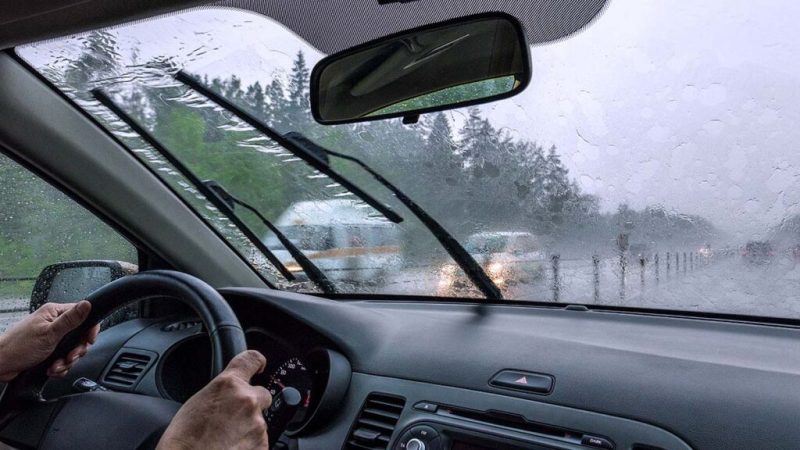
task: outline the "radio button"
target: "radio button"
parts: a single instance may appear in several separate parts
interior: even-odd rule
[[[412,436],[421,440],[427,442],[436,438],[439,434],[435,429],[429,426],[423,425],[413,427],[410,431]]]
[[[602,449],[614,449],[614,444],[607,439],[601,437],[595,436],[585,435],[582,439],[582,445]]]

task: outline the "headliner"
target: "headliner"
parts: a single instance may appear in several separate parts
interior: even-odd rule
[[[324,53],[332,53],[398,31],[461,16],[491,11],[503,11],[516,17],[523,23],[530,44],[554,41],[575,33],[592,21],[602,10],[608,0],[328,0],[224,0],[212,4],[246,9],[266,15],[281,22]],[[146,18],[209,3],[195,0],[0,0],[0,49]]]

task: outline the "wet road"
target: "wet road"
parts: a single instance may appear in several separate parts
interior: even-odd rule
[[[543,277],[528,284],[519,284],[506,288],[504,295],[509,299],[552,301],[557,297],[560,303],[600,304],[652,308],[721,312],[737,314],[800,318],[800,262],[788,257],[778,257],[766,264],[750,264],[738,256],[705,259],[699,258],[692,264],[684,265],[682,259],[676,269],[673,259],[668,267],[662,259],[656,272],[656,265],[648,261],[643,268],[636,260],[626,265],[624,278],[619,258],[609,258],[598,261],[596,268],[591,259],[560,260],[558,267],[558,282],[554,280],[552,262],[543,262]],[[387,284],[378,290],[383,293],[410,295],[435,295],[439,286],[441,270],[437,267],[407,269],[394,274]],[[27,314],[28,301],[23,298],[0,299],[0,332]],[[373,292],[377,289],[372,286],[364,290]]]
[[[789,257],[778,257],[766,264],[750,264],[738,255],[728,257],[698,258],[684,265],[682,257],[676,269],[673,255],[668,270],[665,261],[661,260],[657,269],[651,260],[642,267],[638,260],[627,263],[624,274],[618,257],[599,260],[596,269],[591,259],[559,261],[558,282],[554,281],[552,264],[547,261],[544,277],[528,284],[517,284],[506,289],[505,298],[553,302],[556,297],[560,303],[598,304],[654,308],[708,311],[752,315],[800,318],[800,263]],[[387,293],[413,293],[425,295],[436,292],[439,279],[436,268],[416,270],[398,274],[382,290]]]
[[[14,298],[8,299],[0,299],[0,333],[4,332],[9,326],[28,314],[28,300]]]

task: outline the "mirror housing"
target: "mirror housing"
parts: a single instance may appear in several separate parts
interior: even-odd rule
[[[419,114],[484,103],[512,96],[522,92],[529,83],[531,74],[529,50],[522,26],[514,17],[503,13],[486,13],[429,25],[384,37],[326,57],[315,66],[311,75],[310,97],[312,113],[316,121],[323,124],[336,124],[404,117],[406,122],[415,122]]]
[[[90,293],[112,281],[138,272],[138,266],[127,262],[106,260],[84,260],[58,263],[50,265],[44,268],[37,278],[31,295],[30,308],[31,313],[46,303],[67,303],[76,302],[86,298]]]

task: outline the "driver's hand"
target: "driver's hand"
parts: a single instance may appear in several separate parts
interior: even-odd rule
[[[46,303],[34,312],[15,324],[0,336],[0,382],[9,382],[21,372],[31,368],[45,360],[52,353],[56,346],[66,334],[80,325],[87,318],[92,306],[86,301],[64,304]],[[94,343],[99,331],[99,325],[89,330],[80,344],[69,352],[66,358],[56,360],[48,369],[48,376],[64,376],[77,361],[81,357],[86,354],[90,345]]]
[[[178,450],[201,449],[216,450],[239,449],[268,449],[267,427],[263,415],[263,410],[269,407],[272,401],[271,395],[264,387],[251,385],[250,380],[254,375],[262,372],[266,364],[266,358],[257,351],[248,350],[234,357],[224,371],[193,396],[180,408],[161,438],[157,450]]]

